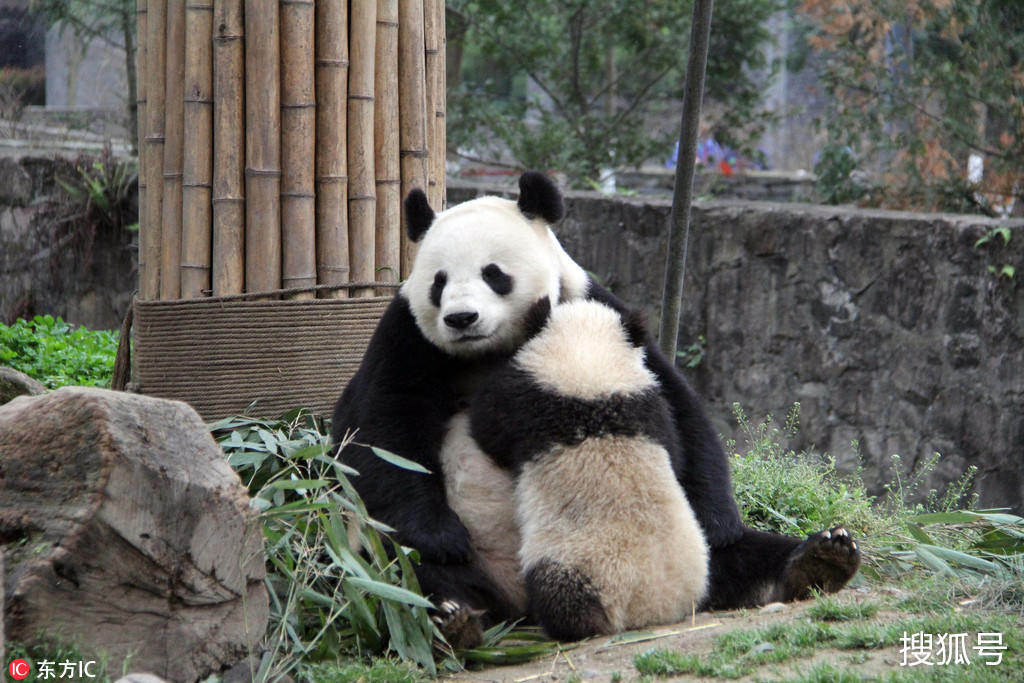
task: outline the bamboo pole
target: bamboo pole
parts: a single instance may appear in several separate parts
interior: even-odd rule
[[[686,76],[683,99],[678,152],[670,222],[659,337],[659,346],[667,358],[675,362],[687,251],[698,133],[713,11],[713,0],[695,0],[693,11]]]
[[[350,281],[347,211],[347,152],[346,139],[347,121],[346,110],[348,62],[348,3],[344,0],[320,0],[316,5],[316,87],[318,101],[316,131],[316,206],[318,283],[328,285],[342,284]],[[343,289],[325,296],[339,298],[348,295]]]
[[[426,166],[427,150],[424,44],[424,0],[399,0],[399,88],[401,195],[405,196],[414,188],[427,189],[427,175]],[[414,254],[412,246],[404,229],[402,235],[402,278],[406,277],[410,271]]]
[[[424,37],[426,105],[427,162],[427,194],[430,205],[437,210],[442,210],[444,203],[444,129],[445,105],[444,76],[445,69],[444,56],[444,0],[424,0]]]
[[[349,245],[352,280],[359,282],[372,282],[375,278],[375,229],[376,195],[374,168],[375,147],[374,104],[376,21],[376,0],[350,0],[350,61],[348,89],[348,134],[347,153],[349,181],[348,211],[349,215]],[[351,293],[356,296],[373,296],[374,288],[362,288]]]
[[[155,300],[160,298],[160,267],[163,185],[164,128],[166,32],[167,0],[150,0],[147,17],[147,130],[144,174],[147,186],[145,228],[140,235],[140,295],[143,300]]]
[[[164,193],[162,209],[160,285],[162,299],[174,299],[180,296],[180,270],[182,230],[182,195],[184,136],[184,93],[186,0],[168,0],[167,9],[166,44],[166,72],[165,137],[163,173]]]
[[[275,290],[281,288],[281,265],[282,261],[280,207],[281,156],[280,65],[280,24],[277,0],[244,0],[246,46],[245,55],[246,166],[245,171],[246,219],[245,232],[245,288],[247,292]]]
[[[214,296],[242,293],[244,288],[244,221],[245,211],[244,178],[244,28],[242,0],[214,0],[214,65],[213,156],[214,160],[212,205],[213,221],[213,264],[212,283]]]
[[[138,149],[138,209],[140,247],[139,254],[139,279],[140,283],[146,280],[146,268],[142,252],[143,235],[148,236],[148,228],[146,224],[146,202],[148,182],[147,171],[147,151],[146,136],[148,129],[147,96],[148,10],[148,0],[137,0],[136,11],[136,61],[136,83],[138,135],[137,143]]]
[[[315,7],[313,0],[281,0],[281,112],[282,158],[281,199],[282,240],[282,284],[284,288],[316,285],[316,249],[314,175],[316,114],[314,60],[314,29]],[[301,293],[291,297],[297,299],[314,298],[314,293]]]
[[[401,199],[399,152],[398,52],[398,0],[377,0],[374,127],[375,144],[376,206],[375,254],[378,282],[399,282],[401,268],[401,242],[402,226],[400,213]]]
[[[184,126],[184,154],[182,200],[181,298],[195,298],[203,296],[211,287],[212,204],[213,123],[212,116],[213,94],[213,60],[212,51],[213,7],[212,0],[189,0],[186,6]]]

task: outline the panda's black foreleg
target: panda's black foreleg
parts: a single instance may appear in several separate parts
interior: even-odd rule
[[[740,537],[733,543],[710,548],[710,587],[702,609],[722,610],[754,607],[777,601],[791,601],[810,597],[812,591],[835,592],[844,586],[855,574],[860,564],[860,551],[848,532],[840,526],[802,539],[744,528]]]
[[[442,634],[454,649],[470,649],[481,645],[484,630],[500,622],[516,618],[514,610],[504,595],[483,572],[479,567],[471,563],[438,563],[424,561],[414,567],[422,593],[436,606],[432,616],[439,626]]]

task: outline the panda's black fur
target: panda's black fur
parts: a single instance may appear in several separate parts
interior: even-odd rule
[[[475,561],[469,531],[448,503],[439,452],[453,417],[464,410],[476,378],[508,361],[515,349],[508,346],[463,357],[444,349],[420,327],[413,309],[431,304],[410,301],[414,293],[425,299],[437,273],[428,272],[413,285],[412,275],[384,313],[360,366],[334,407],[332,436],[339,445],[348,433],[356,431],[356,440],[341,451],[340,458],[360,472],[353,483],[373,516],[395,529],[399,541],[420,551],[421,562],[416,571],[422,589],[438,604],[446,602],[484,611],[495,620],[517,615],[517,610]],[[718,609],[752,606],[771,600],[789,600],[807,596],[813,588],[836,591],[856,572],[860,553],[843,529],[820,533],[803,540],[744,528],[731,488],[728,461],[695,392],[650,340],[646,346],[647,367],[654,373],[670,409],[678,441],[672,468],[703,530],[711,552],[709,592],[703,606]],[[562,197],[552,182],[540,173],[523,173],[518,202],[495,208],[502,200],[484,197],[435,215],[419,191],[412,191],[406,201],[409,237],[425,243],[446,217],[480,208],[474,219],[522,223],[535,229],[563,214]],[[626,313],[626,306],[569,260],[551,233],[551,263],[560,263],[551,299],[589,298]],[[373,455],[370,445],[390,450],[424,466],[431,474],[425,475],[395,467]],[[503,297],[541,297],[523,291],[525,278],[511,271],[512,291]],[[522,317],[512,325],[526,325]],[[505,244],[513,253],[518,245]]]
[[[682,620],[700,602],[706,589],[707,547],[689,504],[672,476],[669,454],[678,453],[678,441],[669,409],[652,374],[645,368],[642,348],[647,335],[641,318],[632,314],[624,320],[611,308],[593,301],[571,301],[552,309],[546,297],[533,307],[527,324],[539,328],[508,364],[485,378],[473,397],[469,411],[472,436],[488,455],[517,474],[515,496],[522,541],[520,555],[530,616],[552,637],[567,641]]]

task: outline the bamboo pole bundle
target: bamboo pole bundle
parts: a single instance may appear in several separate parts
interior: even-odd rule
[[[184,103],[185,37],[186,0],[168,0],[166,36],[166,81],[164,161],[163,170],[164,195],[162,209],[160,285],[162,299],[174,299],[180,296],[180,272],[182,225],[182,206]]]
[[[137,0],[136,9],[136,71],[137,77],[136,96],[138,131],[137,129],[138,163],[138,193],[140,241],[139,270],[140,283],[146,279],[144,260],[141,251],[144,233],[148,237],[148,228],[145,223],[146,217],[146,201],[148,178],[146,172],[146,159],[147,155],[146,134],[148,128],[147,105],[147,85],[148,79],[146,58],[148,50],[148,0]]]
[[[352,280],[358,282],[373,282],[375,274],[375,245],[376,179],[374,173],[374,100],[376,21],[376,0],[350,0],[350,57],[348,99],[348,138],[347,151],[349,182],[348,212],[349,216],[349,245]],[[357,296],[373,296],[373,288],[362,288],[351,293]]]
[[[212,116],[213,92],[212,51],[213,7],[212,0],[188,0],[186,7],[184,124],[184,155],[182,197],[181,298],[200,298],[210,288],[212,235],[212,196],[213,126]]]
[[[424,32],[424,0],[399,0],[399,88],[401,196],[406,196],[410,190],[416,187],[427,190],[427,155]],[[412,244],[408,241],[405,231],[402,231],[402,278],[410,273],[413,256]]]
[[[316,249],[314,175],[316,114],[314,60],[314,28],[315,6],[313,0],[281,0],[281,114],[282,148],[281,209],[282,231],[282,286],[286,288],[316,285]],[[314,298],[313,293],[300,293],[291,298]]]
[[[427,184],[426,191],[430,205],[437,210],[443,209],[444,199],[444,118],[445,114],[444,67],[444,0],[424,0],[424,29],[426,128],[428,157],[427,162]]]
[[[242,293],[244,287],[245,227],[244,162],[244,28],[242,0],[214,0],[214,23],[215,29],[213,53],[214,68],[213,155],[216,161],[213,171],[212,211],[213,215],[213,295],[218,296]]]
[[[280,70],[280,24],[277,0],[244,0],[246,47],[245,54],[245,131],[246,145],[245,191],[246,199],[245,244],[245,289],[249,292],[273,290],[281,288],[281,233],[280,210],[281,151]]]
[[[346,111],[348,63],[348,3],[344,0],[320,0],[316,5],[316,87],[318,101],[316,131],[316,206],[318,283],[329,285],[342,284],[349,281],[349,256],[347,210],[347,120]],[[347,294],[343,289],[327,295],[340,298]]]
[[[145,226],[140,235],[140,295],[143,300],[155,300],[160,298],[160,258],[162,239],[163,165],[164,148],[165,62],[167,0],[149,0],[147,16],[147,111],[145,167],[143,171],[147,185]]]
[[[402,228],[400,212],[401,198],[399,152],[398,51],[398,0],[377,0],[374,127],[376,191],[375,261],[378,281],[398,282],[401,268],[401,238]]]

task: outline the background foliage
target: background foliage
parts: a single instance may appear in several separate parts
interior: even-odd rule
[[[510,159],[518,166],[566,172],[577,187],[598,181],[603,170],[635,166],[648,159],[664,160],[672,153],[672,141],[678,138],[678,99],[681,95],[693,0],[593,0],[517,2],[513,0],[455,0],[448,3],[449,45],[449,136],[453,145],[487,161]],[[769,117],[760,107],[760,90],[767,73],[773,71],[760,47],[771,38],[766,22],[784,0],[717,0],[708,61],[706,101],[713,104],[708,133],[736,147],[756,140]],[[669,130],[652,130],[651,113],[668,112],[674,124]]]
[[[809,23],[809,45],[818,52],[819,79],[830,98],[822,123],[829,139],[816,167],[824,199],[835,202],[858,199],[869,205],[926,210],[977,211],[991,215],[1007,213],[1010,200],[1024,191],[1024,3],[1001,0],[848,0],[839,4],[828,0],[802,0],[798,10]],[[977,183],[967,181],[968,156],[973,153],[984,160],[984,177]]]

